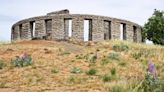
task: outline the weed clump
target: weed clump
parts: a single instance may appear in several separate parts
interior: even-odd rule
[[[138,59],[141,57],[142,57],[143,54],[140,52],[134,52],[136,53],[132,53],[132,57],[137,60]]]
[[[118,64],[123,67],[127,65],[127,62],[123,61]]]
[[[121,86],[116,85],[112,87],[111,90],[107,91],[110,92],[125,92],[123,87]]]
[[[107,56],[103,56],[105,57],[101,60],[100,64],[103,65],[105,65],[109,63],[111,60],[115,60],[119,61],[120,59],[120,55],[118,53],[114,52],[110,52]]]
[[[75,59],[85,59],[85,60],[90,62],[91,63],[95,63],[97,59],[97,53],[93,54],[95,53],[92,53],[84,55],[82,54],[74,56],[77,58]]]
[[[77,58],[75,59],[82,59],[86,58],[82,55],[84,54],[82,54],[74,56]]]
[[[136,60],[141,58],[142,57],[146,58],[151,57],[153,57],[157,54],[156,51],[155,51],[152,49],[147,49],[144,48],[140,49],[136,51],[133,52],[135,53],[131,53],[131,55],[135,60],[136,58]]]
[[[163,92],[164,90],[164,80],[161,79],[157,77],[155,70],[154,64],[150,61],[149,60],[148,69],[147,67],[147,72],[145,74],[145,78],[134,88],[132,92],[136,92],[134,91],[141,92]]]
[[[0,88],[9,88],[6,86],[6,82],[2,81],[4,82],[0,82]]]
[[[17,57],[11,60],[11,64],[16,67],[22,67],[32,65],[33,61],[32,63],[32,59],[31,56],[25,53],[19,56],[15,56]]]
[[[118,51],[127,51],[129,49],[128,45],[124,44],[115,44],[114,46],[113,44],[113,48],[112,46],[113,50]]]
[[[112,68],[110,71],[110,74],[105,74],[102,76],[101,77],[102,81],[104,82],[108,82],[112,80],[116,80],[117,79],[116,72],[116,68]]]
[[[77,76],[70,75],[68,78],[69,85],[70,83],[73,84],[80,84],[87,81],[88,79],[89,78],[84,78]]]
[[[101,61],[101,65],[105,65],[109,63],[110,60],[109,59],[105,57],[105,59],[104,57]]]
[[[0,60],[0,69],[2,69],[6,66],[3,60]]]
[[[112,76],[115,76],[116,74],[116,68],[112,68],[111,71],[110,71]]]
[[[68,79],[69,82],[74,83],[76,79],[74,76],[70,76]]]
[[[93,54],[89,56],[89,60],[91,63],[95,63],[97,58],[98,57],[94,54]]]
[[[53,73],[58,73],[60,71],[58,69],[54,68],[50,71]]]
[[[90,68],[87,72],[86,70],[86,74],[89,75],[95,75],[97,72],[97,70],[93,68]]]
[[[112,53],[109,53],[107,57],[110,59],[115,60],[119,60],[120,58],[119,54],[115,52],[110,52]]]
[[[74,67],[71,69],[71,73],[76,73],[74,74],[81,73],[82,73],[82,69],[78,67]]]
[[[103,75],[102,78],[103,82],[107,82],[112,80],[111,76],[107,74]]]

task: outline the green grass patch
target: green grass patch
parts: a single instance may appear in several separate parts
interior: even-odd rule
[[[123,86],[116,85],[112,87],[108,92],[125,92]]]
[[[32,65],[33,61],[32,62],[32,57],[29,55],[25,55],[21,57],[20,56],[16,56],[15,58],[11,60],[11,65],[15,66],[16,67],[23,67],[27,66]]]
[[[0,60],[0,69],[3,69],[6,65],[3,60]]]
[[[110,71],[112,76],[115,76],[116,74],[116,68],[112,68]]]
[[[95,75],[97,72],[98,71],[94,68],[90,68],[87,72],[86,70],[86,74],[89,75]]]
[[[107,57],[110,59],[114,60],[118,60],[116,61],[120,60],[120,55],[119,54],[115,52],[110,52],[112,53],[109,53]]]
[[[105,58],[102,59],[100,63],[102,64],[100,65],[105,65],[109,63],[110,61],[110,59],[105,57]]]
[[[129,50],[129,46],[125,44],[121,43],[122,44],[116,44],[112,46],[114,47],[112,47],[114,51],[125,51]]]
[[[53,73],[58,73],[60,71],[58,69],[54,68],[50,71]]]
[[[127,62],[123,61],[121,62],[118,63],[118,64],[123,67],[125,67],[127,64]]]
[[[102,81],[104,82],[108,82],[112,80],[112,77],[108,74],[106,74],[102,76]]]

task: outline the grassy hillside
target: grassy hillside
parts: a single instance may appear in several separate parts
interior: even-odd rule
[[[136,90],[139,88],[144,90],[143,80],[145,80],[145,76],[148,62],[148,60],[152,60],[155,65],[158,77],[161,83],[163,83],[164,75],[164,47],[160,46],[140,44],[134,43],[125,42],[114,40],[110,41],[81,43],[75,44],[72,42],[68,42],[46,41],[41,40],[39,41],[29,41],[19,42],[11,44],[1,44],[0,47],[0,92],[142,92]],[[32,64],[27,66],[19,67],[13,65],[10,61],[16,58],[15,56],[19,56],[24,53],[28,53],[27,54],[31,55],[32,60]],[[160,90],[157,92],[164,92],[164,85],[160,85],[160,87],[156,90]]]

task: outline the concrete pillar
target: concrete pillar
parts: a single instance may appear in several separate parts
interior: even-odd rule
[[[15,40],[15,34],[14,31],[15,33],[15,28],[13,26],[11,29],[11,39],[12,41]]]
[[[14,40],[20,40],[20,35],[19,26],[15,26],[14,31]]]
[[[27,23],[23,23],[22,26],[22,39],[31,39],[33,37],[31,37],[30,24],[28,21]]]
[[[35,37],[39,38],[43,38],[43,36],[46,36],[45,21],[43,20],[38,20],[36,21],[35,22]]]
[[[111,29],[112,39],[120,39],[120,23],[118,21],[114,20],[112,21],[111,22]]]
[[[72,19],[72,30],[73,30],[72,34],[72,38],[76,40],[83,41],[84,41],[84,19],[80,17],[76,17]]]
[[[104,40],[104,28],[103,24],[104,26],[104,21],[102,19],[98,18],[99,19],[93,19],[92,22],[92,40],[95,41],[100,41]]]
[[[142,36],[141,34],[142,30],[141,32],[142,28],[138,27],[137,28],[136,32],[137,30],[137,42],[142,42]]]
[[[65,35],[64,33],[64,38],[67,40],[69,37],[68,32],[69,34],[69,19],[64,19],[64,31]]]
[[[129,24],[126,24],[126,40],[132,42],[133,42],[133,39],[134,35],[133,37],[134,33],[133,25]]]
[[[56,17],[52,19],[52,39],[57,40],[64,40],[65,33],[64,30],[64,20],[65,19]]]
[[[52,39],[52,20],[50,18],[49,20],[45,20],[45,24],[46,34],[46,39],[50,39],[48,40]]]

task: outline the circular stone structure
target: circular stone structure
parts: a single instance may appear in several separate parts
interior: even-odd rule
[[[114,18],[103,16],[92,15],[82,14],[69,14],[69,10],[65,9],[66,10],[57,11],[48,13],[47,15],[43,16],[34,17],[22,20],[14,24],[11,29],[11,39],[12,41],[21,40],[43,39],[52,40],[69,40],[70,38],[79,41],[100,41],[105,40],[116,39],[127,40],[133,42],[142,42],[142,38],[141,34],[142,28],[141,26],[135,23],[125,20]]]

